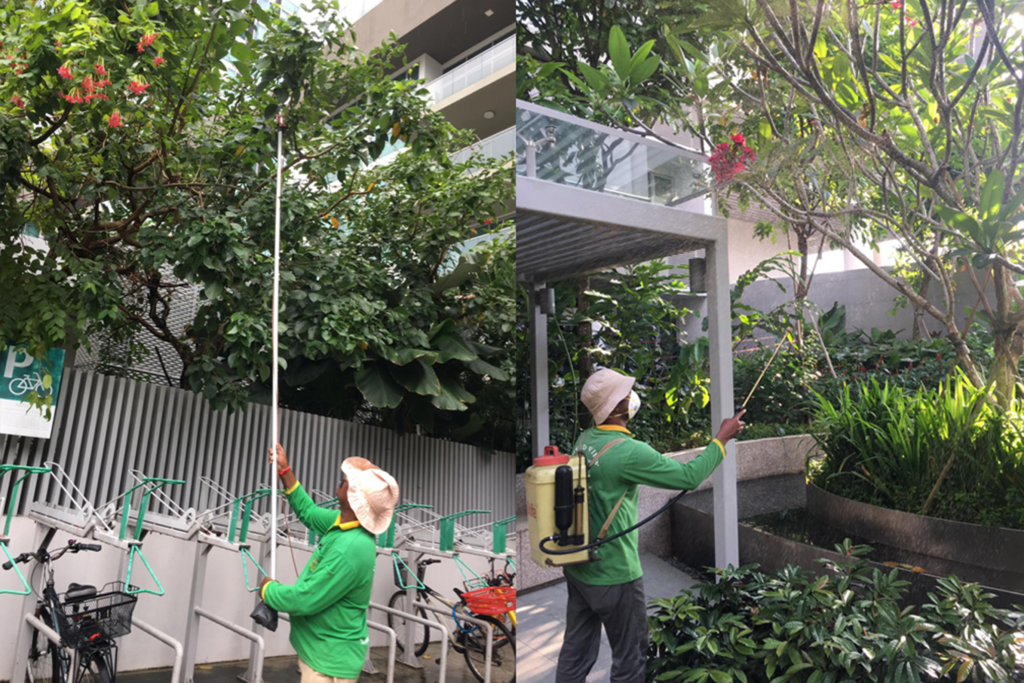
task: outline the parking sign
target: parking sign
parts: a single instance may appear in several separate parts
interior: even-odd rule
[[[36,358],[10,345],[0,353],[0,434],[50,439],[53,421],[37,409],[31,407],[27,401],[28,396],[35,392],[41,397],[52,396],[52,414],[56,410],[65,353],[63,349],[51,349],[46,360]],[[52,383],[46,380],[47,369],[52,376]]]

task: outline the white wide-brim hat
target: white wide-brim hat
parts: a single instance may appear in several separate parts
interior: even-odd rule
[[[377,536],[387,530],[391,522],[399,497],[399,488],[397,482],[391,475],[377,467],[367,460],[359,457],[351,457],[344,460],[340,467],[348,483],[348,501],[362,527]]]
[[[590,376],[585,383],[581,392],[581,400],[594,418],[595,424],[600,425],[605,421],[614,409],[624,398],[628,397],[636,379],[610,369],[601,369]]]

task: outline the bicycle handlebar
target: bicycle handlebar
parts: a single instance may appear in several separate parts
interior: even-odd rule
[[[52,554],[44,555],[40,553],[23,553],[12,559],[13,563],[10,561],[3,563],[2,568],[5,570],[10,570],[14,564],[24,563],[31,559],[41,562],[44,561],[44,557],[54,562],[68,552],[76,553],[80,551],[85,551],[98,552],[102,550],[102,546],[98,544],[85,544],[71,539],[68,545],[56,551]]]

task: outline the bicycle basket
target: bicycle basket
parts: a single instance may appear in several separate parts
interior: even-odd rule
[[[461,594],[468,609],[475,614],[491,616],[497,616],[516,610],[516,588],[503,587],[489,587],[471,591]]]
[[[101,640],[111,640],[128,634],[131,630],[131,620],[138,596],[126,594],[124,582],[107,583],[94,597],[67,602],[61,594],[61,611],[56,614],[57,624],[64,646],[74,649],[79,649]]]

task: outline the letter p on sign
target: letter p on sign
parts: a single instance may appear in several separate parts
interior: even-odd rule
[[[6,362],[3,369],[3,377],[7,379],[13,378],[15,369],[28,367],[32,365],[35,359],[26,353],[17,353],[13,347],[9,347],[10,351],[7,355]]]

